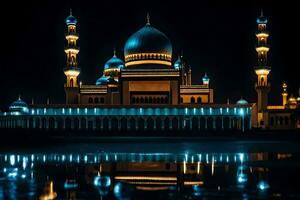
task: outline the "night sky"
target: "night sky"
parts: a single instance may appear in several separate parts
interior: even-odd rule
[[[269,56],[272,70],[270,79],[272,86],[269,98],[271,103],[280,103],[281,97],[281,81],[287,81],[289,88],[289,92],[297,96],[299,84],[297,70],[299,66],[299,16],[298,6],[285,0],[283,5],[275,1],[219,1],[122,1],[77,1],[73,0],[64,2],[60,1],[24,1],[20,2],[12,1],[7,5],[0,5],[1,27],[0,82],[0,108],[4,109],[21,94],[23,99],[30,103],[32,98],[37,103],[46,103],[48,96],[52,103],[64,103],[65,99],[63,86],[65,79],[63,68],[65,64],[65,59],[64,47],[66,43],[64,36],[66,30],[65,19],[69,14],[69,9],[73,8],[73,14],[78,20],[79,44],[80,48],[79,61],[81,69],[80,78],[84,84],[93,84],[102,73],[104,63],[112,56],[114,46],[117,50],[117,55],[123,59],[123,46],[129,36],[145,25],[146,21],[146,13],[149,12],[151,17],[151,25],[165,33],[173,43],[173,59],[177,58],[177,54],[182,51],[185,58],[192,68],[193,83],[200,83],[205,71],[211,79],[211,84],[215,91],[215,99],[217,103],[225,103],[228,97],[231,101],[237,101],[241,96],[253,103],[257,97],[254,88],[254,82],[256,78],[253,68],[256,62],[256,54],[255,49],[256,39],[254,34],[257,28],[256,19],[259,15],[261,7],[269,20],[268,29],[270,33],[269,43],[271,48]]]

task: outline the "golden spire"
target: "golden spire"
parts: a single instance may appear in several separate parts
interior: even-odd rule
[[[282,89],[283,87],[282,98],[282,104],[284,107],[287,103],[287,99],[288,95],[287,88],[288,87],[286,83],[287,82],[283,82]]]

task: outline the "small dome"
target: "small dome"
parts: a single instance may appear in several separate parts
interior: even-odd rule
[[[65,21],[67,25],[76,25],[77,24],[77,20],[71,13],[66,19]]]
[[[260,17],[257,19],[257,23],[260,24],[267,24],[268,22],[267,18],[265,17]]]
[[[179,69],[182,68],[183,62],[180,55],[179,57],[178,55],[178,58],[176,62],[174,63],[174,67],[175,69]]]
[[[27,113],[28,111],[28,107],[27,103],[22,100],[21,99],[20,97],[19,99],[10,104],[9,109],[10,112],[12,112]]]
[[[236,104],[241,105],[246,105],[249,103],[247,101],[242,98],[236,102]]]
[[[210,80],[208,76],[207,77],[207,73],[205,73],[204,77],[201,79],[205,82],[206,80],[206,82]]]
[[[260,24],[267,24],[268,22],[267,18],[263,15],[263,11],[261,9],[261,13],[260,17],[257,18],[257,23]]]
[[[291,104],[297,104],[297,102],[296,98],[292,95],[291,96],[288,100],[288,103]]]
[[[96,81],[96,85],[106,85],[108,82],[108,78],[103,75],[104,76],[102,76]]]
[[[124,62],[115,55],[113,57],[106,62],[104,66],[104,70],[111,69],[120,69],[124,68]]]

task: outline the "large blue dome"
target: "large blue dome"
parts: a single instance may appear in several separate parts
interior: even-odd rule
[[[120,69],[124,68],[124,62],[115,55],[113,57],[106,62],[104,66],[104,70],[111,69]]]
[[[124,49],[124,53],[125,57],[128,55],[132,54],[149,53],[158,53],[163,54],[172,55],[172,46],[170,41],[166,35],[157,29],[151,26],[148,22],[145,26],[132,35],[130,36],[125,45]]]
[[[66,20],[65,21],[67,25],[76,25],[77,24],[77,20],[74,16],[70,15],[66,18]]]

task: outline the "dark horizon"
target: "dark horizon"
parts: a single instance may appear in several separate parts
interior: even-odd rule
[[[296,71],[297,51],[292,51],[299,43],[296,6],[287,3],[281,4],[270,1],[264,1],[236,3],[231,1],[221,3],[215,2],[202,2],[201,7],[195,3],[160,2],[149,4],[142,2],[87,2],[74,1],[64,2],[46,2],[21,2],[3,6],[0,15],[4,19],[1,33],[2,43],[0,83],[1,87],[0,102],[0,110],[6,109],[10,103],[16,99],[20,93],[24,100],[30,103],[32,98],[38,103],[46,103],[48,97],[52,103],[65,103],[63,86],[65,78],[63,71],[66,57],[64,51],[66,43],[64,36],[66,30],[65,19],[69,14],[69,9],[72,8],[74,16],[78,19],[79,45],[80,49],[79,58],[79,65],[81,69],[80,78],[84,84],[94,84],[101,74],[105,63],[113,54],[113,48],[116,47],[118,57],[123,58],[123,47],[128,37],[140,28],[146,24],[146,12],[150,13],[152,25],[167,35],[173,44],[173,61],[177,58],[178,53],[183,52],[185,58],[192,68],[193,83],[200,83],[205,71],[210,78],[212,87],[215,91],[215,103],[225,103],[228,97],[232,103],[237,101],[241,96],[251,102],[256,101],[256,94],[254,89],[256,56],[255,47],[256,43],[255,32],[257,28],[256,20],[262,8],[269,21],[267,29],[270,33],[269,43],[271,47],[269,57],[272,69],[270,78],[271,82],[271,90],[269,98],[271,104],[279,104],[281,100],[281,85],[283,81],[287,81],[289,93],[297,97],[299,84]]]

